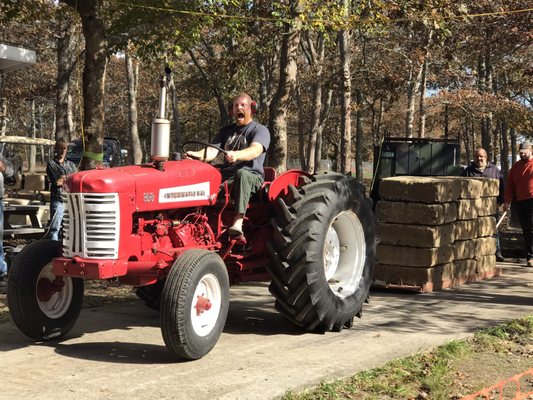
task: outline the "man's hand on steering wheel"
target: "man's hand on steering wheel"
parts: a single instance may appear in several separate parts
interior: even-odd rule
[[[221,152],[227,156],[228,152],[220,147],[210,143],[201,141],[188,141],[182,144],[182,149],[184,154],[186,158],[188,158],[203,161],[210,161],[216,157],[216,155],[208,158],[208,148],[212,148],[218,151],[216,153]],[[187,151],[186,148],[191,145],[198,145],[203,147],[203,150],[193,151]]]

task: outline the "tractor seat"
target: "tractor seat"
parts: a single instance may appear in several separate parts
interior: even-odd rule
[[[274,168],[270,167],[264,167],[264,179],[266,183],[272,182],[276,177],[276,171]]]

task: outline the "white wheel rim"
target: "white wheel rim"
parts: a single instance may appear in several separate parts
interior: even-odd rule
[[[207,274],[200,280],[194,292],[192,301],[190,314],[193,330],[198,336],[203,337],[209,334],[213,329],[217,323],[221,308],[222,300],[222,293],[220,283],[214,274]],[[210,305],[208,309],[204,306],[206,300],[208,300]]]
[[[366,245],[363,227],[359,219],[356,214],[350,211],[344,211],[337,215],[327,230],[324,247],[324,273],[330,289],[335,296],[342,298],[348,297],[356,291],[360,283],[364,271],[366,255]]]
[[[54,291],[46,289],[43,297],[43,287],[53,283],[56,278],[53,272],[52,264],[48,263],[41,271],[37,279],[36,288],[36,292],[35,290],[38,305],[41,311],[50,319],[57,319],[63,317],[69,309],[72,302],[73,294],[74,291],[72,279],[68,277],[63,277],[63,282],[64,284],[61,290]]]
[[[340,244],[339,237],[335,229],[330,225],[326,234],[325,244],[324,251],[324,268],[327,282],[334,276],[338,265],[340,257]]]

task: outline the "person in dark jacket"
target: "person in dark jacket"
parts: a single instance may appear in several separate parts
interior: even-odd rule
[[[502,205],[504,201],[504,197],[505,187],[503,175],[500,169],[488,161],[487,151],[480,147],[475,150],[473,162],[463,171],[462,176],[469,177],[480,177],[494,179],[499,179],[499,191],[497,201],[498,206]],[[499,263],[506,260],[502,257],[498,231],[495,235],[496,241],[496,259]],[[498,211],[495,216],[496,220],[500,219]]]
[[[54,158],[48,162],[46,171],[50,184],[51,193],[50,204],[50,216],[51,220],[49,228],[49,238],[56,241],[60,240],[60,232],[64,211],[64,207],[61,196],[63,184],[67,175],[77,172],[76,166],[70,161],[66,160],[68,144],[66,140],[61,138],[56,141],[54,149]]]

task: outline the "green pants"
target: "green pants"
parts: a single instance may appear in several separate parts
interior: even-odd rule
[[[235,212],[245,214],[246,209],[252,194],[256,193],[262,186],[263,182],[263,178],[258,174],[242,168],[235,172],[235,175],[227,180],[229,187],[233,182],[233,196],[236,207]]]

